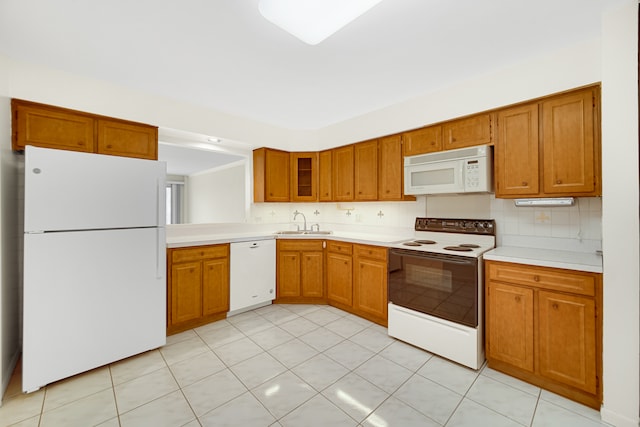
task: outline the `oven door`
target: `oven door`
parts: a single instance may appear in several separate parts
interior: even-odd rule
[[[389,301],[396,305],[468,326],[474,327],[478,326],[478,302],[479,296],[478,259],[476,258],[399,249],[390,249],[389,256],[388,287]]]

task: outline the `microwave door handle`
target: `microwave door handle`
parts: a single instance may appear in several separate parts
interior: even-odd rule
[[[460,170],[460,185],[463,191],[464,190],[466,189],[465,180],[465,170],[467,166],[467,165],[466,161],[463,161]]]

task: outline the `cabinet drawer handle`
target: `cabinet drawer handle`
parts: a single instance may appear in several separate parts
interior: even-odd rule
[[[557,303],[553,303],[552,306],[552,307],[554,310],[558,310],[559,307]]]
[[[362,192],[363,191],[359,191],[358,195],[359,193],[361,196]]]
[[[434,146],[435,145],[435,141],[431,141],[430,144],[430,145]]]
[[[533,279],[535,282],[539,282],[540,281],[540,277],[537,275],[536,274],[533,278]]]
[[[521,302],[521,298],[520,296],[516,296],[515,299],[516,302],[519,303]]]
[[[557,181],[556,179],[556,184],[562,184],[562,180],[558,179]]]
[[[452,142],[456,142],[456,138],[454,137],[452,137],[451,140]]]
[[[76,144],[79,146],[84,146],[84,142],[80,141]]]
[[[528,186],[528,182],[524,181],[526,182],[522,182],[522,186],[524,187]]]
[[[112,147],[111,143],[110,145],[109,143],[106,147],[107,149],[111,149]]]

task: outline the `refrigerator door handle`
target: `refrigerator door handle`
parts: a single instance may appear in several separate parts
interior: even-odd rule
[[[165,242],[161,242],[161,237],[163,233],[161,228],[156,228],[156,245],[157,249],[156,260],[156,279],[163,279],[164,272],[163,257],[165,256],[164,247]]]
[[[164,186],[164,180],[157,178],[156,181],[157,185],[156,186],[156,191],[157,213],[157,226],[163,226],[164,224],[162,215],[164,206],[163,205],[162,191],[164,191],[163,184]]]

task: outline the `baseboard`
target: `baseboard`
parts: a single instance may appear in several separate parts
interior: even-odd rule
[[[1,389],[0,406],[2,406],[4,399],[5,394],[21,354],[20,349],[18,348],[11,359],[5,376],[5,372],[2,372],[2,381],[0,385]]]
[[[615,412],[611,411],[607,409],[603,406],[600,411],[602,421],[610,424],[617,427],[638,427],[640,424],[640,418],[636,417],[635,419],[626,417]]]

